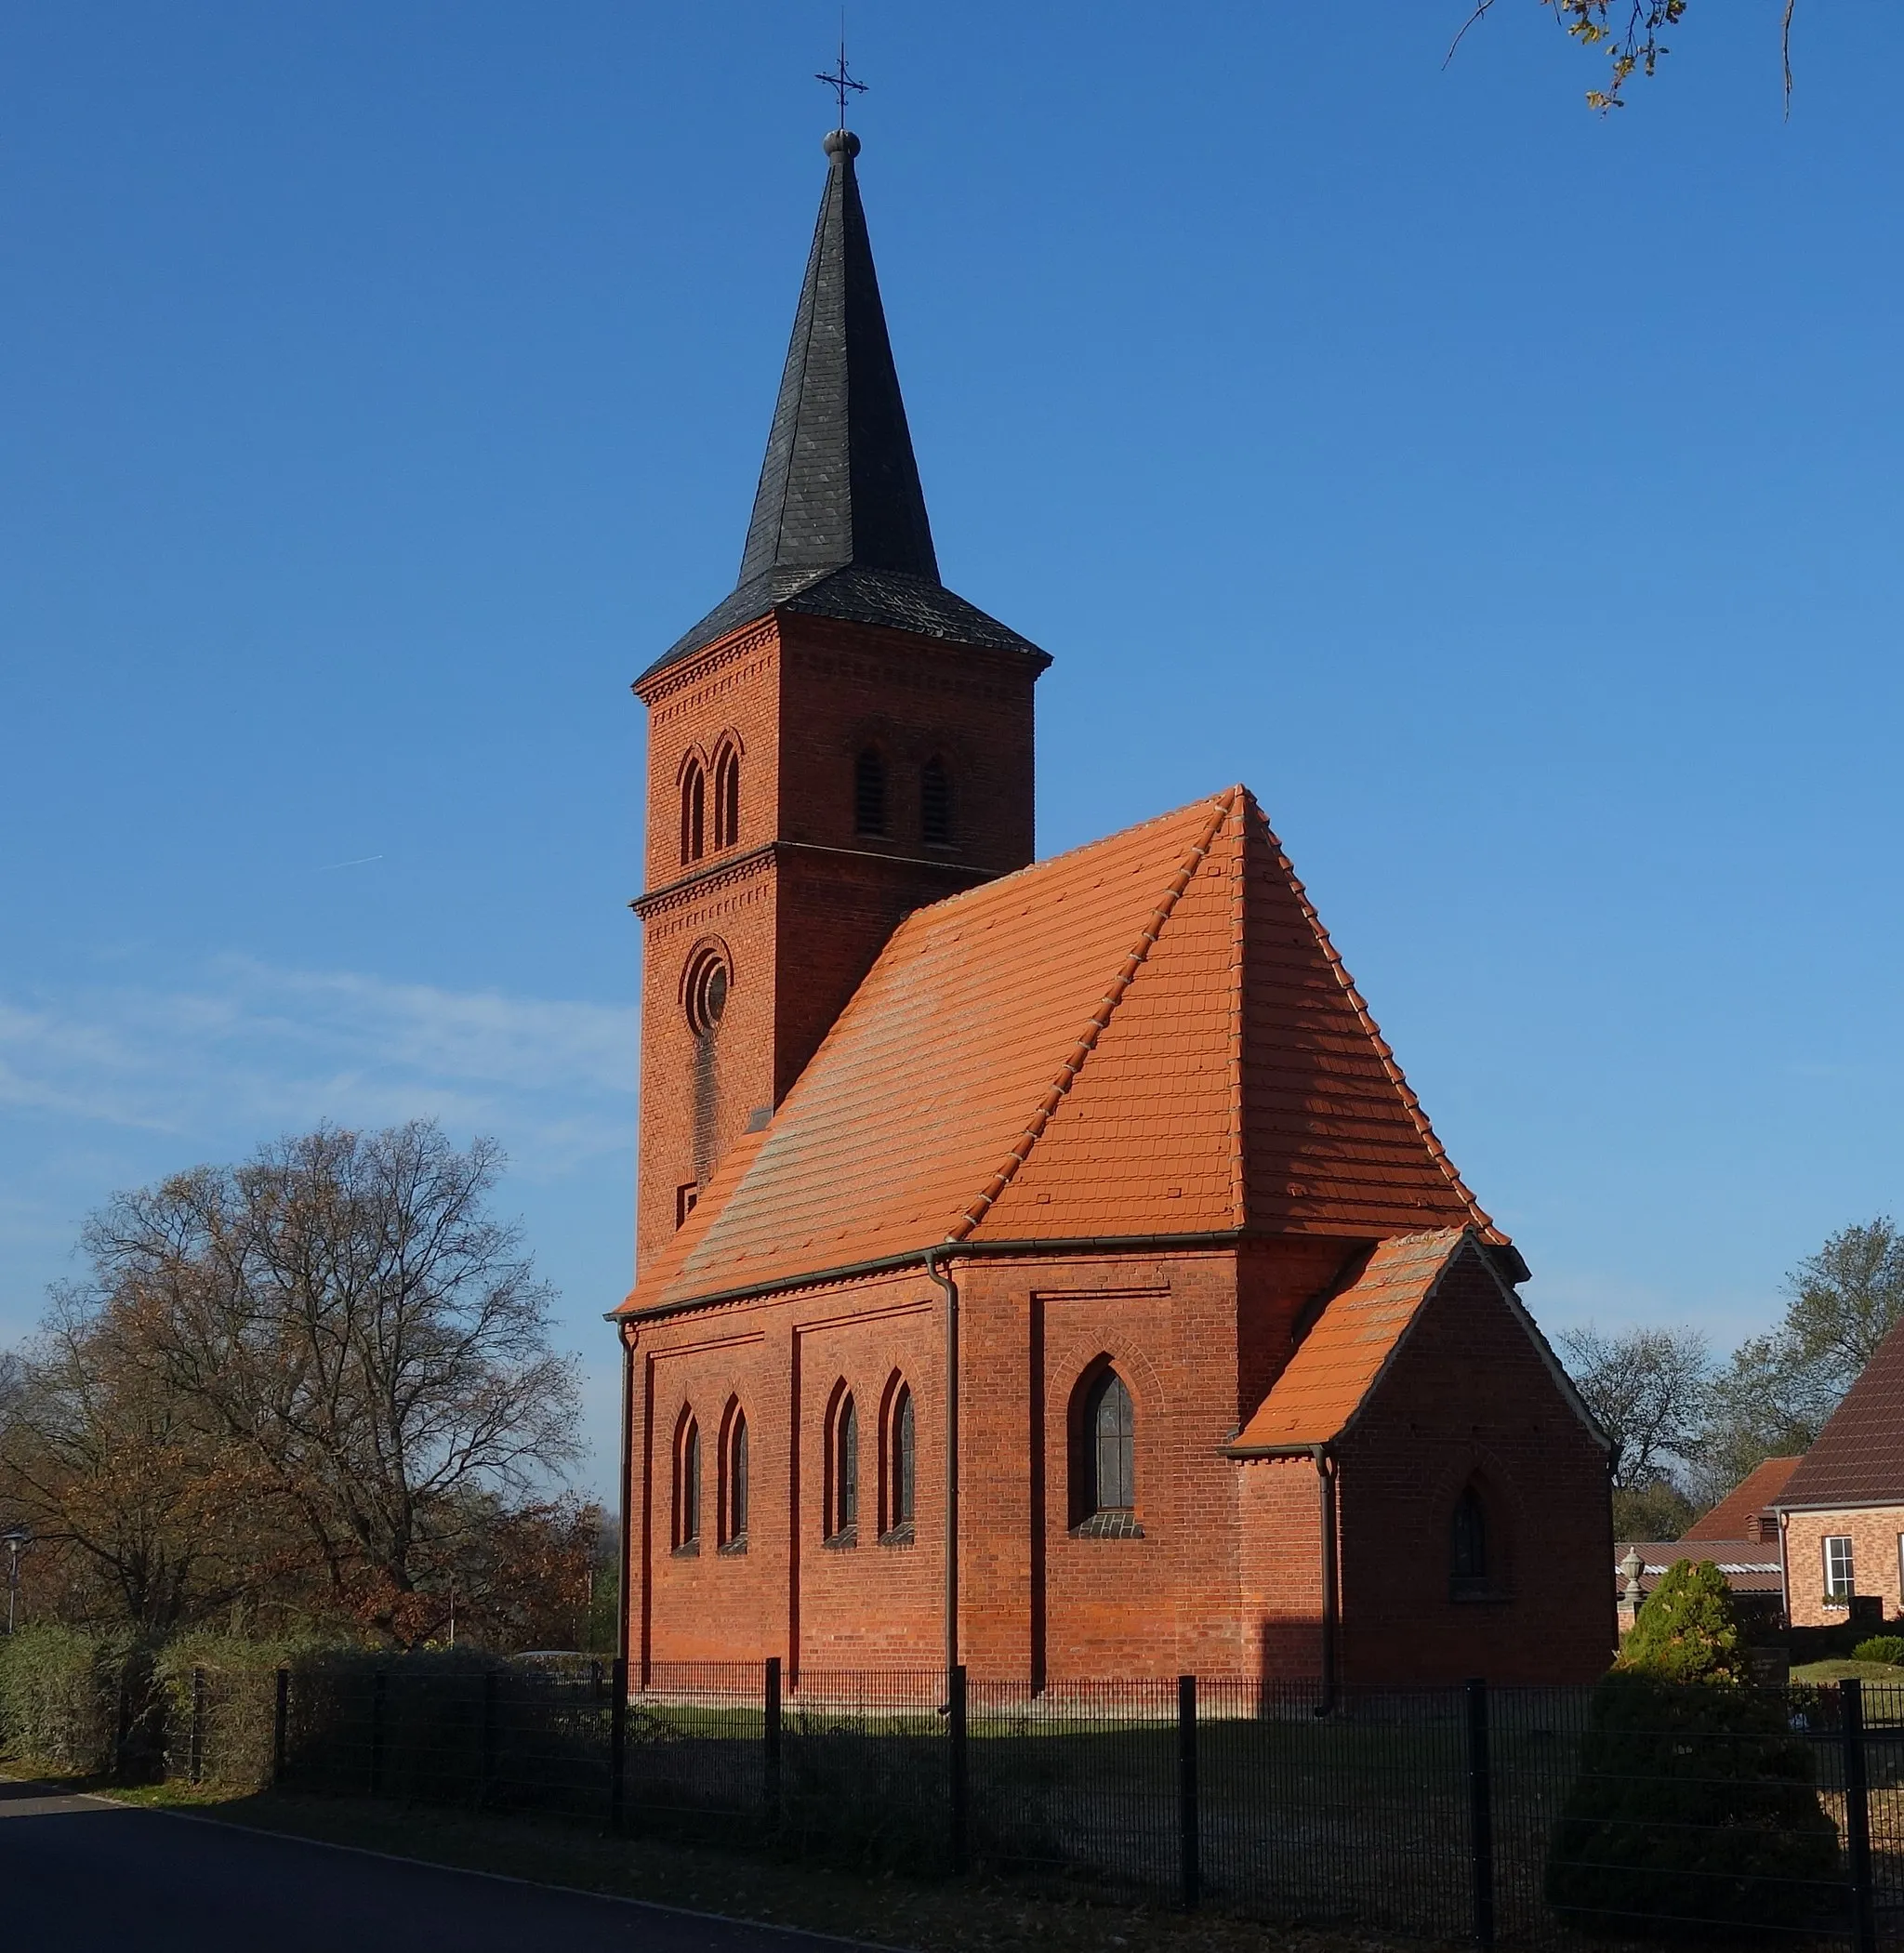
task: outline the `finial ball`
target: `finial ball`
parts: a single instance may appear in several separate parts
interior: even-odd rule
[[[843,151],[848,157],[855,157],[861,151],[861,142],[856,134],[845,129],[837,129],[827,133],[823,141],[823,150],[830,157]]]

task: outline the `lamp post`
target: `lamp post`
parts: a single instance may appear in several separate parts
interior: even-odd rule
[[[7,1630],[9,1637],[15,1632],[20,1579],[20,1557],[21,1551],[31,1543],[32,1535],[26,1527],[18,1525],[0,1535],[0,1542],[5,1544],[9,1554],[7,1617]]]

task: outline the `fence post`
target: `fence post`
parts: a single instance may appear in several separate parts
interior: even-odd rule
[[[290,1671],[288,1667],[282,1666],[276,1670],[273,1735],[272,1788],[282,1788],[286,1775],[288,1741],[288,1719]]]
[[[628,1692],[628,1664],[625,1656],[615,1658],[611,1665],[609,1822],[611,1834],[618,1835],[624,1828],[625,1805],[627,1707]]]
[[[202,1782],[205,1727],[205,1675],[203,1666],[193,1666],[191,1679],[191,1720],[189,1751],[189,1779],[194,1786]]]
[[[492,1802],[496,1773],[499,1742],[498,1721],[499,1674],[495,1668],[483,1670],[483,1684],[478,1793],[479,1807],[485,1808]]]
[[[948,1673],[947,1731],[949,1742],[949,1838],[951,1871],[961,1875],[969,1866],[969,1817],[967,1734],[967,1669],[960,1663]]]
[[[1473,1922],[1475,1944],[1482,1949],[1492,1948],[1495,1939],[1495,1893],[1488,1699],[1488,1685],[1484,1679],[1470,1679],[1465,1685],[1467,1768],[1469,1801]]]
[[[1875,1953],[1876,1936],[1871,1854],[1868,1776],[1861,1681],[1850,1677],[1840,1683],[1845,1799],[1846,1846],[1853,1907],[1853,1941],[1858,1953]]]
[[[1197,1909],[1200,1894],[1200,1852],[1197,1786],[1197,1679],[1192,1673],[1178,1678],[1178,1791],[1180,1842],[1181,1898],[1184,1910]]]
[[[765,1806],[771,1821],[777,1827],[781,1809],[782,1664],[779,1656],[772,1656],[765,1661],[763,1683],[763,1773]]]
[[[387,1672],[379,1669],[373,1675],[371,1716],[369,1794],[374,1797],[381,1794],[383,1787],[387,1683]]]

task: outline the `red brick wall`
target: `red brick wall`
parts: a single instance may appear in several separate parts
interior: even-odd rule
[[[1232,1251],[955,1262],[961,1300],[961,1655],[976,1674],[1040,1680],[1185,1672],[1312,1681],[1321,1670],[1321,1498],[1312,1459],[1233,1461],[1223,1449],[1236,1429],[1237,1273]],[[938,1668],[943,1653],[944,1303],[937,1287],[910,1272],[666,1319],[642,1326],[637,1354],[635,1650],[653,1660],[783,1657],[811,1667]],[[1604,1453],[1580,1426],[1487,1271],[1471,1262],[1451,1272],[1340,1451],[1340,1674],[1345,1682],[1456,1680],[1477,1673],[1503,1682],[1588,1679],[1604,1669],[1613,1643]],[[1069,1522],[1069,1417],[1077,1383],[1101,1356],[1110,1356],[1135,1400],[1138,1538],[1074,1537]],[[908,1548],[878,1544],[879,1405],[895,1370],[914,1390],[917,1425],[916,1539]],[[860,1543],[845,1551],[824,1545],[826,1409],[840,1381],[853,1390],[860,1417]],[[749,1417],[752,1524],[746,1555],[715,1553],[715,1440],[730,1395]],[[1451,1601],[1447,1551],[1453,1499],[1477,1475],[1487,1497],[1502,1599]],[[704,1521],[698,1555],[669,1552],[671,1445],[682,1405],[691,1403],[704,1433]],[[1305,1274],[1294,1257],[1275,1281],[1289,1290]]]
[[[1500,1682],[1585,1681],[1604,1672],[1615,1646],[1612,1591],[1605,1574],[1613,1551],[1604,1450],[1580,1421],[1487,1269],[1470,1253],[1445,1276],[1339,1449],[1342,1537],[1342,1675],[1346,1682],[1454,1681],[1476,1674]],[[1456,1601],[1449,1591],[1450,1533],[1455,1501],[1472,1481],[1483,1496],[1493,1599]]]
[[[790,614],[749,627],[641,685],[649,732],[637,1262],[658,1250],[676,1228],[680,1188],[704,1180],[755,1112],[784,1098],[906,913],[1032,859],[1032,669],[1025,658]],[[734,972],[727,1011],[712,1039],[697,1040],[684,1015],[681,983],[690,960],[704,947],[719,948]],[[889,835],[872,839],[853,833],[853,760],[871,743],[888,760]],[[952,770],[955,843],[929,849],[919,837],[919,769],[936,755]],[[740,834],[726,849],[713,848],[711,765],[724,738],[742,748]],[[696,864],[681,861],[681,777],[691,754],[709,771],[706,854]]]
[[[1900,1594],[1900,1536],[1904,1536],[1904,1506],[1845,1510],[1833,1512],[1795,1512],[1786,1516],[1784,1546],[1789,1615],[1792,1626],[1838,1625],[1848,1619],[1846,1607],[1825,1605],[1826,1576],[1822,1542],[1828,1535],[1849,1536],[1852,1541],[1854,1592],[1881,1598],[1885,1620],[1895,1622],[1904,1616],[1904,1594]]]

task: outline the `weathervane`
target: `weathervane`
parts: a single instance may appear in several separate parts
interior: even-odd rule
[[[860,93],[866,92],[867,85],[852,78],[849,74],[844,30],[844,20],[842,15],[841,33],[836,72],[816,73],[814,78],[835,90],[838,98],[839,128],[844,130],[846,124],[846,101],[849,91]]]

